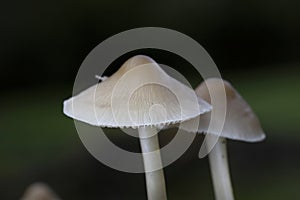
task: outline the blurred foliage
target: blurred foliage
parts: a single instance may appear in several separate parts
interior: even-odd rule
[[[273,1],[267,0],[256,2],[250,0],[238,1],[226,1],[222,0],[210,1],[182,1],[178,0],[152,1],[71,1],[66,0],[58,2],[52,1],[29,1],[2,1],[0,8],[1,35],[0,39],[1,45],[0,51],[1,67],[1,87],[6,89],[10,87],[26,87],[38,84],[46,85],[54,81],[65,82],[73,82],[78,67],[90,50],[102,41],[112,35],[131,28],[147,26],[159,26],[178,30],[196,39],[210,53],[217,64],[222,70],[231,71],[242,66],[243,68],[256,67],[262,64],[268,64],[292,62],[299,62],[300,30],[300,22],[299,1],[289,0],[285,1],[281,0]]]

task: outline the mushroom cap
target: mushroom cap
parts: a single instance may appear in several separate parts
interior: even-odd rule
[[[225,88],[226,100],[226,116],[223,128],[221,134],[213,131],[215,129],[213,128],[209,130],[212,130],[211,134],[223,137],[230,139],[243,141],[250,142],[256,142],[261,141],[265,138],[265,134],[262,129],[259,121],[257,117],[252,110],[248,104],[241,96],[232,86],[229,82],[218,78],[211,78],[206,80],[197,87],[195,91],[198,96],[202,98],[208,102],[211,102],[210,96],[209,92],[208,87],[212,89],[217,93]],[[210,120],[213,120],[212,127],[223,120],[217,115],[215,119],[211,119],[211,112],[204,114],[200,116],[198,132],[202,132],[207,133],[210,122]],[[215,103],[218,104],[218,99]],[[214,107],[218,105],[212,105]],[[182,127],[188,127],[187,125]]]
[[[64,101],[64,113],[69,116],[77,120],[85,122],[92,125],[104,127],[121,128],[128,127],[135,128],[143,126],[159,126],[177,123],[194,118],[203,113],[211,110],[211,106],[206,102],[197,96],[193,90],[175,79],[169,76],[155,61],[148,57],[139,55],[133,57],[125,62],[118,71],[98,84],[94,85],[68,100]]]
[[[52,190],[46,184],[42,183],[35,183],[31,185],[30,185],[26,190],[21,200],[60,200]]]

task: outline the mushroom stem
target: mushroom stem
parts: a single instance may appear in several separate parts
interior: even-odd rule
[[[139,133],[141,149],[143,154],[143,159],[144,163],[145,173],[147,192],[148,200],[165,200],[167,199],[165,183],[164,175],[161,158],[158,138],[157,134],[157,130],[155,127],[145,126],[138,129]]]
[[[217,140],[217,142],[210,153],[208,154],[213,183],[215,196],[216,200],[234,200],[234,197],[230,178],[230,174],[228,165],[227,154],[226,138],[221,137],[217,139],[216,136],[211,135],[207,135],[206,145],[210,146],[214,144],[213,143]]]

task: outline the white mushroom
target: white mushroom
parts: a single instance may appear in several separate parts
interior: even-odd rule
[[[61,200],[57,196],[52,190],[49,186],[44,183],[35,183],[31,185],[26,189],[26,190],[21,200]]]
[[[146,56],[135,56],[124,63],[116,73],[99,83],[89,88],[64,102],[64,113],[73,118],[96,126],[118,128],[138,128],[141,148],[143,154],[144,166],[146,173],[146,180],[148,199],[156,199],[154,200],[166,199],[165,183],[164,178],[157,134],[157,128],[166,125],[180,122],[194,118],[205,112],[210,111],[210,105],[196,96],[194,91],[180,82],[166,74],[155,61]]]
[[[215,194],[217,200],[233,200],[234,198],[230,179],[230,175],[228,167],[227,153],[226,142],[226,138],[236,140],[248,142],[255,142],[262,141],[265,137],[265,136],[258,119],[248,104],[231,85],[229,82],[216,78],[211,78],[206,80],[196,88],[196,94],[208,102],[211,102],[210,90],[216,94],[221,92],[225,86],[226,102],[226,116],[224,125],[221,134],[213,131],[215,130],[214,126],[218,126],[222,122],[223,116],[214,115],[216,116],[211,119],[211,113],[206,113],[202,115],[201,114],[198,132],[202,132],[207,133],[205,142],[209,149],[214,145],[212,151],[208,154],[212,176]],[[217,99],[212,103],[213,109],[218,107],[224,103]],[[185,123],[190,123],[190,121],[186,121]],[[181,126],[185,128],[189,126]],[[212,126],[209,130],[209,125]],[[187,129],[186,129],[188,131],[192,131]]]

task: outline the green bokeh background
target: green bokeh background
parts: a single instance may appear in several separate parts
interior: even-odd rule
[[[58,2],[46,1],[2,1],[0,8],[1,23],[0,42],[0,86],[1,90],[0,107],[0,199],[7,200],[20,199],[26,187],[32,183],[39,181],[46,182],[65,200],[127,199],[146,199],[146,194],[143,174],[129,174],[110,169],[93,158],[83,146],[77,134],[72,120],[62,114],[62,101],[71,96],[74,78],[81,63],[90,50],[109,36],[131,28],[147,26],[160,26],[180,31],[194,38],[208,51],[218,66],[224,78],[230,81],[248,102],[259,117],[268,138],[264,142],[253,144],[234,141],[229,142],[228,147],[232,177],[236,198],[242,200],[263,200],[300,199],[300,129],[299,125],[300,115],[300,38],[300,3],[296,1],[274,1],[229,1],[225,0],[207,1],[78,1],[62,1]],[[213,199],[213,190],[210,178],[207,158],[199,160],[197,156],[203,138],[200,134],[185,154],[177,161],[165,169],[169,199]],[[157,52],[150,55],[182,72],[194,86],[200,83],[201,79],[194,76],[189,65],[180,62],[162,53]],[[126,149],[135,151],[139,150],[137,141],[116,130],[105,130],[112,141]],[[172,130],[160,134],[161,143],[165,144],[172,139]]]

